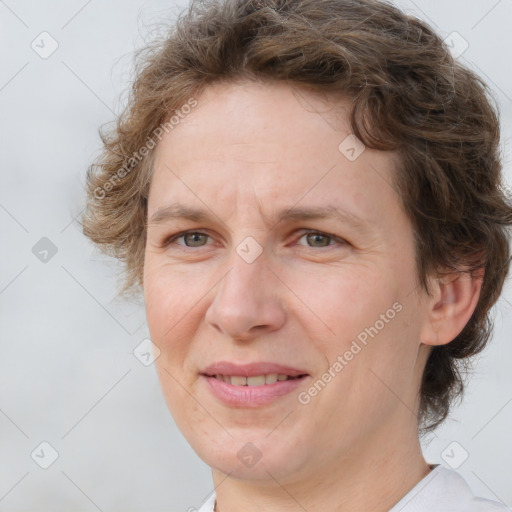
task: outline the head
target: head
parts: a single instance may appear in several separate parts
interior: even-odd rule
[[[460,368],[485,347],[491,334],[490,309],[499,297],[508,269],[509,253],[507,230],[512,221],[512,210],[502,188],[497,115],[482,79],[453,59],[440,38],[426,24],[378,1],[195,1],[168,36],[141,54],[129,104],[113,130],[103,135],[104,151],[87,175],[88,205],[82,221],[85,235],[126,264],[123,292],[143,292],[151,338],[161,351],[157,366],[166,400],[177,423],[193,447],[209,464],[232,468],[239,448],[251,442],[266,454],[272,452],[275,464],[301,471],[313,460],[326,465],[326,449],[336,437],[337,452],[354,458],[360,442],[378,430],[390,432],[398,422],[425,433],[441,423],[464,388]],[[236,362],[273,361],[302,370],[307,376],[297,391],[261,408],[231,408],[212,398],[204,378],[207,366],[222,359]],[[322,207],[326,217],[304,215]]]

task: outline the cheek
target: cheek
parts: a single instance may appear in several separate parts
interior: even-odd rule
[[[176,269],[148,261],[145,268],[144,293],[147,322],[154,341],[161,343],[170,339],[179,338],[179,334],[187,323],[186,321],[200,305],[199,302],[209,288],[204,283],[204,279],[192,279],[190,273],[186,275]]]
[[[147,260],[145,270],[144,291],[146,314],[151,339],[160,351],[160,356],[154,361],[163,394],[170,412],[177,422],[183,424],[182,417],[188,417],[195,414],[194,407],[194,401],[187,399],[191,397],[184,388],[189,389],[192,383],[189,375],[186,371],[187,357],[190,351],[190,340],[199,320],[196,316],[199,306],[198,299],[205,294],[203,290],[194,290],[193,281],[181,274],[178,270]]]
[[[335,354],[342,353],[358,335],[379,321],[379,315],[385,313],[397,299],[398,291],[396,284],[391,283],[384,272],[380,272],[359,266],[346,264],[348,265],[336,268],[326,267],[315,272],[301,273],[301,277],[289,273],[287,279],[296,295],[298,307],[305,311],[296,317],[304,324],[307,320],[307,330],[318,334],[323,333],[322,337],[318,336],[317,340],[325,340],[323,351],[331,357]]]
[[[190,340],[199,320],[195,317],[198,306],[196,296],[201,297],[200,293],[196,294],[185,285],[185,280],[177,273],[168,271],[154,271],[149,274],[144,286],[146,317],[151,339],[161,352],[155,362],[162,388],[169,407],[173,410],[172,404],[181,400],[180,396],[183,391],[175,379],[184,385],[188,385],[184,371],[190,349]]]
[[[179,304],[174,293],[169,293],[169,289],[165,280],[159,278],[159,274],[153,274],[151,277],[145,280],[144,289],[146,317],[151,336],[154,342],[160,346],[166,332],[172,328],[171,318],[168,311],[174,311],[174,306]],[[173,288],[174,292],[177,289]]]
[[[321,410],[329,410],[329,414],[318,414],[318,418],[337,418],[335,430],[347,436],[363,434],[362,424],[366,422],[368,429],[384,420],[387,415],[411,401],[409,394],[414,390],[414,365],[417,354],[417,345],[414,341],[415,318],[410,312],[414,310],[413,303],[406,301],[399,280],[393,282],[382,273],[358,274],[350,272],[343,276],[338,275],[336,279],[323,281],[320,292],[316,286],[312,286],[307,297],[309,305],[335,333],[323,329],[324,334],[310,337],[318,351],[325,356],[325,380],[329,382],[316,398],[312,398],[312,407]],[[326,420],[321,429],[333,429]],[[316,325],[321,322],[312,317]]]
[[[333,387],[351,387],[362,404],[389,392],[379,378],[396,390],[405,385],[410,386],[417,350],[417,322],[414,312],[413,294],[409,294],[408,281],[392,269],[347,266],[343,268],[327,270],[326,275],[310,274],[294,282],[293,289],[298,297],[303,299],[308,308],[301,306],[295,317],[300,322],[319,352],[325,356],[326,369],[344,377],[335,379],[337,383]],[[339,365],[333,367],[337,360]],[[287,279],[293,280],[290,274]]]

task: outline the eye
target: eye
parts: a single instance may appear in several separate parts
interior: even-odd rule
[[[206,246],[209,235],[198,231],[186,231],[171,236],[162,242],[162,247],[166,247],[174,243],[177,245],[192,249]],[[333,235],[317,231],[308,231],[303,233],[299,240],[306,238],[306,244],[298,243],[298,245],[306,246],[313,248],[321,248],[336,245],[347,245],[346,241]],[[177,243],[179,239],[183,239],[183,243]]]
[[[205,240],[210,236],[202,232],[192,231],[187,231],[174,235],[163,242],[162,246],[165,247],[169,245],[179,239],[183,239],[185,243],[179,243],[176,245],[183,245],[186,247],[194,248],[195,247],[201,247],[205,245]]]
[[[327,247],[333,245],[331,242],[337,242],[342,244],[346,244],[345,241],[337,237],[322,232],[314,231],[310,231],[305,233],[301,236],[299,240],[306,237],[307,243],[309,247],[318,247],[316,248]],[[298,245],[304,245],[303,243]]]

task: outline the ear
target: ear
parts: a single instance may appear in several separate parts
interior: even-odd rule
[[[483,274],[472,276],[467,272],[454,272],[431,281],[432,294],[428,299],[427,317],[421,333],[420,339],[423,344],[435,346],[449,343],[461,332],[468,322],[477,305],[483,280]]]

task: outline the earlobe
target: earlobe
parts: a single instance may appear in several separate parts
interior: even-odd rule
[[[429,305],[426,322],[422,331],[421,342],[428,345],[443,345],[448,343],[458,336],[470,319],[475,309],[479,299],[484,275],[473,276],[467,272],[457,272],[437,279],[432,283],[434,288]]]

